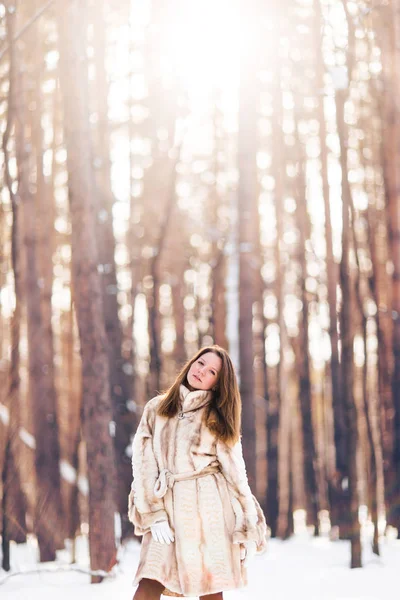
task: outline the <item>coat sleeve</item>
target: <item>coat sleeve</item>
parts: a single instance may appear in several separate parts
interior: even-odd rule
[[[236,524],[233,534],[233,543],[241,543],[249,541],[255,541],[257,545],[257,552],[260,553],[266,549],[268,534],[267,536],[267,526],[263,512],[257,500],[251,492],[248,482],[241,441],[237,442],[232,448],[220,440],[217,443],[217,457],[221,467],[221,471],[227,481],[230,493],[232,506],[235,514]]]
[[[144,535],[154,523],[168,519],[163,500],[154,496],[154,486],[159,475],[159,470],[153,448],[153,426],[155,418],[156,403],[154,398],[146,404],[143,414],[132,443],[132,463],[133,479],[128,504],[128,519],[133,523],[136,535]]]

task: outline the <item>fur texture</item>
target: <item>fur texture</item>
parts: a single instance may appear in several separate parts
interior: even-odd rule
[[[246,572],[240,561],[240,542],[256,540],[258,553],[266,548],[267,532],[264,514],[249,488],[240,442],[232,448],[216,438],[205,425],[205,404],[210,398],[209,392],[199,391],[190,392],[186,387],[181,386],[182,409],[185,413],[183,419],[162,417],[156,414],[160,396],[150,400],[145,407],[133,444],[132,466],[133,470],[132,490],[129,497],[129,516],[137,535],[143,535],[140,560],[135,579],[136,584],[143,578],[156,579],[166,587],[164,595],[181,596],[200,596],[242,587],[246,584]],[[154,488],[162,470],[167,469],[174,474],[192,472],[217,463],[221,471],[195,479],[176,481],[162,499],[154,496]],[[154,523],[167,518],[175,534],[175,543],[168,545],[154,542],[149,527]]]

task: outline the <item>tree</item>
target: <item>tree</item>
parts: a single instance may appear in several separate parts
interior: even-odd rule
[[[345,416],[348,459],[348,481],[350,508],[349,537],[351,543],[351,568],[361,567],[361,552],[360,525],[358,515],[359,500],[357,483],[358,481],[356,460],[358,437],[357,415],[353,388],[354,376],[353,372],[354,366],[353,348],[354,336],[354,329],[351,315],[353,298],[352,281],[349,262],[350,240],[350,215],[351,191],[349,186],[347,162],[346,127],[344,117],[346,90],[338,89],[336,93],[337,124],[341,150],[340,159],[342,174],[342,221],[343,225],[342,238],[342,255],[340,267],[341,300],[340,319],[341,345],[341,356],[343,377],[342,382],[342,392],[345,404]]]
[[[83,432],[86,445],[89,486],[89,544],[92,569],[109,571],[115,562],[115,547],[114,524],[116,474],[112,436],[112,412],[109,381],[109,367],[100,278],[98,270],[98,252],[96,242],[96,204],[90,135],[88,107],[88,84],[86,50],[87,3],[74,0],[66,7],[60,0],[57,5],[58,29],[60,53],[60,80],[63,97],[65,142],[67,151],[68,183],[72,228],[72,265],[73,287],[80,341],[82,365]],[[101,581],[101,576],[93,575],[92,583]]]
[[[107,46],[105,16],[105,2],[96,2],[92,8],[93,30],[93,41],[95,52],[95,95],[97,102],[97,123],[94,148],[96,168],[96,194],[98,198],[97,233],[99,256],[102,274],[101,278],[106,335],[108,340],[110,387],[114,419],[116,426],[114,440],[117,462],[118,477],[117,496],[117,505],[122,520],[123,536],[131,529],[127,516],[126,501],[130,490],[132,474],[130,457],[126,449],[130,447],[130,439],[136,427],[135,413],[128,409],[129,404],[133,399],[133,379],[126,367],[127,363],[122,354],[123,333],[118,314],[118,286],[115,259],[115,241],[113,229],[113,211],[114,199],[111,183],[110,138],[108,120],[108,86],[105,62]]]
[[[254,213],[258,210],[257,172],[256,167],[257,137],[257,70],[256,53],[257,45],[247,45],[243,44],[241,50],[239,104],[238,145],[238,163],[239,179],[237,195],[238,207],[239,282],[239,357],[240,389],[243,406],[242,419],[243,441],[243,450],[250,486],[255,486],[256,476],[256,448],[254,399],[255,387],[253,365],[253,306],[255,291],[254,245],[255,223]],[[243,26],[246,37],[257,39],[259,33],[257,25],[258,4],[256,0],[253,4],[254,11],[247,11]]]
[[[322,28],[322,17],[320,0],[314,0],[314,26],[316,79],[315,84],[316,88],[320,93],[316,96],[319,130],[322,188],[324,204],[325,223],[326,264],[327,298],[329,309],[329,333],[331,349],[331,356],[329,366],[329,377],[331,384],[331,399],[333,412],[335,459],[335,472],[330,474],[328,483],[331,493],[331,523],[340,527],[343,517],[347,512],[347,498],[343,488],[343,482],[346,476],[347,466],[347,453],[346,446],[343,398],[341,392],[341,378],[339,355],[339,340],[337,306],[338,269],[333,252],[333,238],[331,212],[330,188],[328,178],[328,162],[327,131],[323,97],[320,92],[324,89],[324,63],[318,51],[322,46],[323,41]]]
[[[317,456],[315,436],[312,415],[311,372],[309,344],[309,308],[308,293],[306,288],[307,274],[307,240],[309,240],[311,231],[309,214],[307,208],[307,196],[304,169],[304,159],[298,129],[298,116],[296,119],[298,168],[296,198],[296,209],[295,214],[299,237],[298,256],[300,284],[301,313],[299,327],[299,338],[298,342],[302,352],[298,352],[299,396],[302,423],[304,462],[304,478],[307,497],[310,507],[310,516],[309,521],[314,525],[316,536],[319,531],[319,499],[317,483]]]

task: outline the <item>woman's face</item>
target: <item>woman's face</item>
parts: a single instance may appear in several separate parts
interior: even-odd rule
[[[218,380],[219,373],[222,367],[222,361],[219,356],[212,352],[207,352],[199,357],[195,362],[193,362],[188,372],[187,377],[188,384],[193,388],[197,390],[209,390],[215,386]]]

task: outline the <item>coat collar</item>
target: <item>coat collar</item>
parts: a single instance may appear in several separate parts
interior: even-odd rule
[[[182,405],[182,409],[186,410],[190,410],[195,409],[208,402],[211,398],[211,392],[207,390],[197,390],[191,391],[185,386],[181,384],[180,387],[180,396]]]

